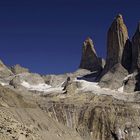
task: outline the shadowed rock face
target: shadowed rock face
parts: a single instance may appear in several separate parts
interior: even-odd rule
[[[124,48],[126,44],[126,42],[128,39],[128,34],[126,25],[124,23],[122,15],[118,14],[120,15],[117,15],[108,31],[107,38],[107,54],[105,70],[106,72],[116,64],[119,63],[123,62],[122,61],[122,56]]]
[[[93,71],[100,71],[102,68],[102,64],[101,59],[99,59],[94,48],[94,45],[91,39],[90,38],[86,38],[88,39],[84,42],[82,52],[82,56],[80,66],[80,68],[85,69],[87,69]]]
[[[132,63],[133,61],[132,67],[132,71],[136,71],[134,70],[139,69],[140,71],[140,23],[139,23],[135,34],[134,35],[132,39]]]
[[[140,75],[140,22],[137,27],[137,29],[132,39],[132,49],[131,47],[132,53],[132,62],[131,60],[132,65],[130,70],[132,71],[129,71],[133,73],[132,76],[131,76],[127,79],[125,83],[124,90],[128,92],[140,91],[140,77],[139,79]],[[130,51],[128,48],[127,54],[129,55]],[[127,61],[128,60],[129,63],[129,58],[131,57],[128,57]],[[127,63],[124,63],[124,65],[127,65]]]
[[[130,40],[128,39],[126,42],[123,53],[122,58],[122,66],[127,70],[129,71],[127,72],[131,72],[132,68],[131,70],[132,66],[132,44]]]

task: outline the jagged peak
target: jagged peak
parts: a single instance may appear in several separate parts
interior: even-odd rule
[[[123,19],[123,18],[122,14],[118,14],[116,17],[116,19]]]
[[[97,56],[94,46],[94,44],[91,38],[90,37],[86,37],[88,38],[84,41],[83,46],[85,50],[89,48],[90,46],[90,48]]]
[[[113,24],[112,22],[112,27],[115,23],[115,27],[117,23],[118,24],[121,25],[118,27],[124,27],[125,23],[124,25],[124,22],[122,14],[118,14],[114,19]]]
[[[121,14],[118,14],[113,21],[109,29],[109,30],[116,31],[117,30],[123,32],[125,34],[127,34],[127,39],[128,37],[129,39],[128,34],[127,28],[124,22],[123,17]]]
[[[124,22],[122,14],[119,14],[115,17],[114,22],[120,23],[124,23]]]
[[[84,42],[85,45],[94,46],[92,39],[89,37],[87,37],[87,38]]]

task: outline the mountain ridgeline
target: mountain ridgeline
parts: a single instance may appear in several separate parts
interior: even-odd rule
[[[133,40],[129,39],[128,32],[128,30],[124,22],[123,18],[121,14],[118,14],[113,21],[108,31],[107,36],[107,51],[106,60],[105,62],[102,58],[98,57],[93,44],[92,40],[89,38],[84,42],[83,46],[81,63],[80,64],[80,68],[91,70],[92,72],[97,71],[98,73],[96,79],[96,81],[98,81],[100,86],[106,88],[117,89],[123,86],[123,90],[129,92],[139,91],[140,87],[139,83],[140,77],[139,79],[140,69],[140,23],[138,23],[138,26],[134,35],[132,39]]]
[[[57,75],[52,74],[50,75],[42,75],[30,72],[30,70],[19,65],[8,67],[0,60],[0,136],[0,140],[140,140],[140,22],[132,39],[129,40],[127,28],[124,22],[122,15],[118,14],[110,26],[107,35],[107,52],[106,61],[98,56],[95,50],[93,41],[89,37],[84,41],[82,51],[82,56],[79,69],[72,73],[68,73]]]

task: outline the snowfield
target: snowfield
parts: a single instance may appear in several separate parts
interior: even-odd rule
[[[123,86],[116,90],[112,90],[107,88],[99,88],[101,87],[97,84],[99,83],[94,82],[90,82],[83,80],[78,80],[76,79],[75,81],[80,83],[81,88],[77,89],[81,92],[88,92],[98,95],[107,95],[112,96],[117,99],[122,100],[133,101],[134,99],[134,93],[129,93],[123,92]]]
[[[134,93],[129,93],[123,92],[123,88],[124,88],[123,86],[116,90],[112,90],[107,88],[99,88],[101,87],[97,84],[99,83],[94,82],[90,82],[85,80],[80,80],[76,79],[72,82],[76,82],[79,83],[80,87],[78,88],[77,89],[78,92],[83,93],[88,92],[98,95],[106,95],[113,96],[113,97],[118,99],[121,100],[126,100],[133,101],[134,97]],[[27,90],[32,91],[38,91],[34,93],[38,93],[43,95],[47,94],[56,93],[54,94],[59,93],[63,93],[64,91],[63,92],[63,87],[61,85],[63,84],[56,86],[58,87],[54,87],[49,85],[45,83],[32,84],[24,80],[21,80],[21,81],[20,85],[27,89]],[[4,81],[0,80],[0,84],[3,86],[9,86],[7,85],[9,84]],[[128,76],[123,80],[125,80],[132,76],[133,75],[130,75]]]
[[[46,93],[50,92],[54,92],[52,91],[57,92],[62,91],[62,87],[57,87],[55,88],[51,86],[44,83],[42,83],[34,85],[27,83],[29,82],[23,81],[22,81],[21,85],[31,91],[37,91]]]

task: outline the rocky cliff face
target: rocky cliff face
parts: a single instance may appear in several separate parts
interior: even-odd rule
[[[139,110],[140,105],[137,101],[133,102],[124,101],[122,100],[118,100],[113,97],[104,95],[105,96],[96,95],[89,93],[81,93],[81,94],[73,96],[66,97],[61,100],[62,101],[57,101],[55,97],[55,99],[49,99],[49,100],[48,104],[46,100],[44,100],[44,102],[40,103],[40,107],[45,111],[55,120],[57,120],[57,122],[61,123],[70,128],[72,128],[78,132],[83,139],[90,140],[139,140],[140,134],[139,126],[140,126],[139,120],[140,110],[140,108]],[[140,98],[137,95],[136,98]]]
[[[9,68],[0,60],[0,78],[5,78],[13,75],[13,74]]]
[[[103,67],[102,63],[103,63],[100,58],[98,58],[97,54],[94,47],[93,41],[89,38],[87,38],[83,45],[82,52],[82,56],[80,66],[80,68],[89,70],[94,71],[101,71]]]
[[[107,38],[107,52],[106,65],[104,70],[105,72],[109,70],[111,69],[109,68],[112,68],[115,64],[123,62],[122,61],[122,56],[124,49],[125,46],[128,39],[128,33],[126,25],[124,23],[122,15],[118,14],[120,15],[117,15],[110,27],[108,31]]]
[[[22,67],[18,64],[14,66],[13,66],[10,68],[13,73],[15,74],[19,74],[29,72],[29,69]]]
[[[133,61],[132,66],[132,70],[134,71],[140,69],[140,22],[137,27],[137,29],[134,36],[133,35],[132,42],[132,58],[133,56],[132,61]]]
[[[129,76],[128,77],[125,81],[124,90],[128,92],[139,91],[140,91],[140,77],[139,79],[140,75],[140,22],[137,27],[136,31],[132,39],[132,44],[128,46],[132,46],[131,48],[129,47],[130,48],[126,51],[129,56],[127,56],[129,57],[125,59],[129,60],[125,62],[129,62],[131,65],[131,70],[130,68],[131,75]],[[128,63],[124,63],[124,66],[128,65],[126,64]],[[131,53],[131,57],[130,57],[130,53]],[[132,58],[130,59],[128,58]]]
[[[119,63],[115,65],[101,78],[101,79],[99,83],[100,87],[105,88],[115,89],[119,89],[119,88],[123,87],[123,82],[125,78],[126,76],[127,78],[128,73],[126,69]]]
[[[120,15],[117,15],[108,31],[107,38],[107,55],[105,68],[103,70],[101,74],[101,76],[99,84],[101,87],[114,89],[119,88],[123,86],[123,82],[124,78],[129,74],[127,73],[131,70],[132,58],[132,48],[130,40],[128,38],[128,33],[126,25],[124,23],[122,15],[118,14]]]
[[[126,42],[123,52],[122,57],[122,62],[121,63],[123,67],[127,70],[128,70],[129,73],[133,72],[132,71],[132,61],[133,63],[132,56],[132,44],[129,38]]]

